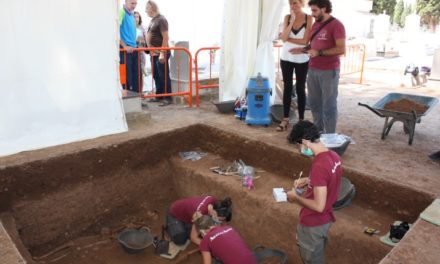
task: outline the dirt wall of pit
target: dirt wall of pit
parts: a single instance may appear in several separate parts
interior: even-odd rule
[[[182,149],[190,148],[193,136],[188,129],[181,129],[170,133],[162,133],[116,145],[110,145],[100,148],[92,149],[45,160],[40,160],[4,168],[0,170],[0,208],[2,212],[12,212],[16,222],[18,231],[25,246],[31,248],[48,243],[59,244],[75,237],[103,219],[112,219],[138,211],[142,200],[152,205],[142,204],[144,210],[149,207],[156,208],[156,204],[168,204],[176,198],[173,191],[168,191],[171,174],[167,165],[167,158]]]
[[[209,126],[200,125],[200,131],[203,131],[198,138],[198,145],[207,151],[217,154],[230,160],[242,159],[249,164],[255,164],[264,169],[280,175],[291,176],[293,171],[304,171],[306,176],[309,172],[311,159],[300,155],[295,146],[291,145],[286,149],[249,139],[240,135],[222,131]],[[356,187],[357,192],[356,197],[358,201],[364,201],[375,209],[386,213],[393,212],[401,219],[407,219],[412,222],[416,220],[421,209],[425,208],[435,197],[428,193],[418,192],[399,183],[382,180],[372,175],[368,175],[353,168],[344,167],[343,175],[349,179]],[[399,174],[399,170],[394,173]]]
[[[292,148],[280,148],[239,135],[204,125],[196,125],[170,132],[157,134],[115,145],[109,145],[52,158],[7,167],[0,169],[0,211],[12,212],[23,244],[29,249],[36,250],[43,245],[53,247],[75,238],[86,232],[99,232],[99,226],[116,223],[126,216],[140,211],[159,210],[162,215],[173,200],[183,197],[209,193],[219,197],[230,196],[234,203],[234,218],[232,223],[251,246],[261,244],[278,248],[288,253],[290,260],[299,260],[294,236],[298,219],[299,207],[288,204],[274,204],[271,194],[271,184],[290,184],[292,171],[304,171],[307,175],[311,160],[301,156]],[[338,218],[339,226],[331,229],[332,245],[328,253],[330,264],[349,259],[360,261],[368,259],[370,252],[377,252],[371,263],[387,254],[385,247],[371,246],[366,252],[364,243],[356,244],[356,237],[349,234],[360,230],[347,228],[355,218],[350,215],[362,212],[364,208],[409,221],[415,220],[418,215],[433,199],[428,194],[420,193],[395,183],[376,180],[374,176],[366,175],[346,167],[343,174],[354,183],[357,189],[356,203],[361,205],[359,210],[341,212]],[[242,159],[248,164],[270,172],[267,182],[261,182],[255,191],[243,191],[233,179],[220,179],[212,176],[207,163],[199,167],[192,163],[183,163],[178,159],[177,152],[199,149],[220,157],[224,162]],[[336,250],[346,244],[355,244],[342,258]]]

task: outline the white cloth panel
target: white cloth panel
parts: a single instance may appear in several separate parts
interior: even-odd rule
[[[276,85],[275,80],[275,60],[273,52],[273,40],[277,39],[278,30],[278,26],[280,19],[282,9],[283,5],[283,0],[262,0],[262,20],[257,51],[256,52],[256,56],[255,65],[253,71],[253,75],[256,76],[259,72],[265,77],[269,79],[270,86],[272,89],[271,104],[273,104],[275,96],[275,89]]]
[[[259,1],[253,0],[227,0],[225,1],[221,51],[220,72],[219,101],[231,100],[237,97],[245,94],[248,80],[252,76],[255,61],[258,33]]]
[[[41,0],[37,1],[19,0],[9,1],[1,0],[0,17],[0,31],[2,35],[0,46],[3,55],[0,64],[0,105],[1,109],[0,122],[0,156],[12,154],[17,152],[62,144],[127,131],[127,127],[122,103],[119,81],[119,48],[118,1],[98,0],[91,1],[81,0]]]

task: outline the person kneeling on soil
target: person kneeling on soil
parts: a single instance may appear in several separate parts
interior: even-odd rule
[[[171,206],[166,217],[166,223],[167,231],[170,236],[172,241],[177,245],[184,245],[189,237],[195,245],[199,245],[201,240],[198,235],[193,225],[193,217],[197,211],[204,215],[210,215],[218,224],[222,221],[230,221],[232,217],[232,202],[230,198],[226,198],[222,201],[219,201],[212,196],[201,196],[199,197],[191,197],[175,201]]]
[[[231,227],[226,225],[218,227],[212,217],[205,215],[200,215],[195,217],[194,225],[197,232],[202,238],[199,248],[202,255],[203,264],[212,264],[210,263],[219,264],[257,264],[256,258],[252,251],[247,246],[238,233]]]
[[[341,161],[340,157],[334,152],[326,148],[324,144],[320,142],[320,133],[317,127],[312,123],[308,121],[299,121],[293,128],[288,138],[290,144],[300,144],[301,152],[306,155],[315,156],[311,166],[309,178],[295,180],[293,189],[287,192],[287,198],[289,202],[296,202],[302,206],[300,213],[300,222],[297,227],[297,238],[301,257],[304,263],[325,263],[325,249],[328,231],[331,225],[335,220],[332,207],[337,199],[339,191],[342,172]],[[304,197],[298,195],[295,189],[307,187]]]

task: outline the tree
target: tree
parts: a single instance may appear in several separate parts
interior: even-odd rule
[[[428,25],[431,30],[434,31],[436,27],[440,20],[440,0],[417,0],[416,7],[417,14],[421,16],[422,24]]]
[[[399,2],[395,5],[394,10],[393,19],[393,23],[399,25],[401,28],[402,26],[402,22],[401,24],[402,19],[402,15],[404,10],[404,4],[403,0],[399,0]]]
[[[390,15],[390,19],[394,17],[393,16],[394,8],[396,4],[396,0],[373,0],[372,10],[369,12],[376,14],[382,14],[385,10],[385,14]]]
[[[400,23],[401,27],[404,27],[405,25],[406,17],[412,13],[412,6],[410,5],[406,5],[404,9],[402,14],[401,17]]]

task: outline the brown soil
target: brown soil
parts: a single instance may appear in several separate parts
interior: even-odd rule
[[[402,99],[391,101],[384,105],[384,109],[395,111],[399,112],[410,113],[414,110],[417,114],[421,114],[425,113],[428,108],[427,106],[406,98],[402,98]]]
[[[9,188],[13,197],[12,209],[22,241],[36,259],[56,263],[143,263],[150,261],[157,263],[170,263],[154,254],[151,246],[139,254],[131,255],[124,252],[115,239],[118,230],[146,225],[158,235],[166,210],[172,201],[178,198],[209,193],[217,197],[231,196],[234,204],[234,217],[231,223],[241,234],[250,247],[260,244],[286,252],[290,263],[300,262],[294,234],[300,208],[297,204],[275,202],[272,196],[272,187],[292,188],[292,175],[304,171],[307,175],[311,160],[281,148],[209,126],[195,125],[187,128],[141,138],[105,148],[91,150],[96,154],[86,151],[42,161],[36,161],[27,165],[24,173],[22,166],[8,167],[8,174],[17,176]],[[386,231],[389,223],[396,219],[414,221],[420,211],[430,203],[431,197],[397,184],[381,182],[347,168],[344,175],[356,185],[358,194],[352,206],[336,212],[337,221],[330,231],[330,240],[327,258],[330,263],[376,263],[386,255],[389,249],[375,238],[366,235],[362,232],[365,226],[371,226]],[[210,171],[210,167],[226,165],[239,158],[260,171],[254,190],[246,190],[236,176],[221,176]],[[198,161],[182,161],[177,152],[195,149],[209,152],[207,156]],[[51,181],[42,192],[30,186]],[[67,247],[45,258],[47,253],[66,243]],[[83,165],[74,173],[68,173],[75,164]],[[200,263],[200,258],[191,258],[192,263]],[[336,254],[337,249],[343,250],[345,254]],[[20,197],[18,193],[26,193],[26,197]],[[179,139],[180,144],[175,144],[175,139]],[[31,178],[27,174],[40,176]],[[415,197],[408,201],[405,197]]]
[[[281,264],[281,261],[279,257],[269,257],[264,259],[258,264]]]
[[[275,132],[275,124],[268,128],[247,126],[230,115],[218,115],[213,104],[206,103],[199,109],[189,109],[177,104],[163,108],[151,103],[150,109],[153,119],[149,126],[122,134],[4,157],[0,159],[0,212],[11,212],[15,220],[17,232],[23,244],[34,257],[41,257],[56,248],[70,242],[67,247],[41,260],[56,263],[108,263],[180,263],[179,260],[169,261],[154,255],[152,246],[135,255],[126,254],[114,238],[120,228],[135,225],[147,225],[157,235],[163,222],[166,209],[173,200],[186,196],[209,193],[221,197],[232,196],[234,204],[234,216],[231,224],[236,228],[251,247],[258,244],[287,252],[290,263],[300,263],[295,237],[295,227],[298,221],[299,206],[287,203],[274,203],[271,191],[273,187],[291,187],[293,173],[308,172],[310,160],[298,155],[298,151],[286,143],[286,133]],[[353,138],[357,144],[350,145],[343,157],[344,175],[356,185],[357,193],[353,205],[336,212],[337,221],[330,230],[327,252],[328,263],[377,263],[391,250],[379,242],[378,237],[365,235],[362,230],[367,226],[379,229],[383,235],[394,220],[415,221],[421,210],[440,194],[439,164],[429,160],[427,155],[439,150],[440,107],[434,108],[416,128],[413,146],[409,146],[404,131],[392,130],[386,140],[379,140],[384,120],[367,110],[357,106],[357,101],[372,104],[389,92],[395,91],[440,97],[439,86],[413,89],[401,88],[368,80],[366,72],[367,84],[357,85],[341,79],[338,131]],[[209,172],[210,167],[227,164],[240,157],[248,164],[265,171],[255,183],[256,190],[242,189],[240,183],[233,177],[223,177]],[[197,162],[181,161],[177,152],[198,149],[209,152],[208,156]],[[181,263],[201,263],[199,254],[184,259]],[[311,119],[310,111],[306,111],[306,118]],[[425,249],[424,254],[436,254]],[[390,79],[387,72],[382,79]],[[188,250],[196,248],[192,244]]]

